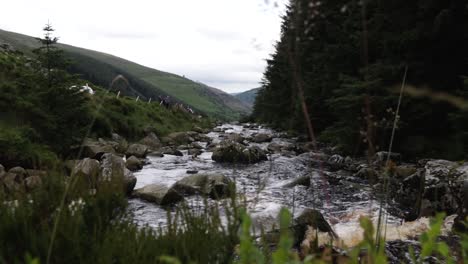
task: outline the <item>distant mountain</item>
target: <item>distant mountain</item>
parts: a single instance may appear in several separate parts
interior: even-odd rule
[[[236,119],[250,111],[250,107],[236,98],[220,90],[175,74],[169,73],[146,67],[130,61],[108,54],[64,44],[59,44],[59,47],[64,50],[65,55],[72,60],[71,71],[80,74],[83,78],[101,86],[108,88],[112,82],[117,76],[122,75],[127,81],[116,81],[112,88],[122,90],[126,95],[133,96],[139,96],[143,99],[147,99],[151,98],[154,100],[160,96],[170,96],[173,101],[180,102],[191,106],[194,110],[215,118],[232,120]],[[8,31],[0,30],[0,44],[7,44],[20,51],[26,54],[32,54],[32,49],[36,48],[40,45],[36,38]]]
[[[260,88],[255,88],[244,92],[238,93],[234,93],[230,94],[232,95],[241,101],[246,104],[250,107],[253,107],[253,105],[255,101],[255,99]]]

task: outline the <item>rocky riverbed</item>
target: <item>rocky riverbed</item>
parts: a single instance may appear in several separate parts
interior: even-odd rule
[[[254,224],[268,229],[277,224],[277,216],[282,207],[289,208],[297,218],[307,207],[319,210],[339,237],[336,245],[352,247],[362,240],[362,231],[359,225],[359,217],[366,216],[377,222],[379,211],[378,193],[382,193],[383,173],[381,169],[388,153],[378,153],[370,165],[366,160],[357,160],[337,155],[329,148],[314,150],[309,142],[299,142],[297,138],[291,138],[270,129],[248,124],[242,125],[232,125],[226,124],[217,127],[201,137],[202,141],[197,141],[193,138],[176,147],[183,155],[148,155],[148,165],[134,174],[137,178],[136,190],[148,186],[165,186],[164,192],[193,174],[206,175],[223,175],[234,183],[239,194],[245,195]],[[460,213],[460,197],[463,197],[463,182],[466,182],[468,165],[438,160],[426,160],[416,164],[402,163],[400,155],[392,153],[390,157],[394,164],[392,177],[389,181],[387,203],[384,210],[387,220],[387,240],[394,241],[387,244],[388,252],[392,254],[397,262],[401,256],[409,257],[402,252],[397,255],[396,245],[416,243],[414,239],[429,228],[429,216],[436,211],[443,210],[452,214]],[[146,199],[131,198],[129,209],[137,223],[156,227],[166,224],[166,208]],[[456,215],[447,217],[443,231],[444,236],[449,233]],[[202,199],[197,196],[190,196],[187,203],[197,209]],[[449,184],[446,177],[450,174],[457,179]],[[440,191],[437,197],[433,193],[434,188]],[[328,236],[321,236],[323,244],[327,240]],[[193,151],[194,145],[198,151]]]
[[[413,244],[417,248],[417,236],[429,228],[429,217],[440,210],[449,214],[444,223],[442,235],[451,241],[457,241],[457,237],[451,235],[452,227],[467,217],[468,163],[458,163],[442,160],[422,160],[412,163],[405,163],[403,157],[396,153],[378,152],[375,157],[359,159],[339,156],[333,148],[324,145],[315,150],[313,144],[255,124],[225,124],[208,131],[195,127],[194,131],[173,133],[161,139],[151,132],[138,142],[130,144],[116,133],[110,139],[86,140],[79,150],[82,159],[67,162],[67,166],[71,175],[86,177],[94,189],[107,180],[113,178],[123,179],[123,189],[129,196],[128,213],[138,225],[156,228],[166,224],[167,210],[171,211],[184,199],[193,210],[199,210],[205,196],[212,202],[226,198],[234,191],[247,200],[248,209],[255,227],[262,227],[269,231],[278,224],[278,214],[281,208],[288,208],[299,223],[310,215],[323,221],[320,231],[328,231],[319,234],[319,243],[328,243],[331,235],[336,236],[333,243],[338,247],[353,247],[362,240],[362,231],[359,225],[359,217],[366,216],[376,224],[380,210],[380,199],[386,200],[382,211],[386,218],[386,248],[390,261],[396,263],[409,262],[408,246]],[[7,192],[37,188],[46,173],[17,167],[6,170],[0,165],[0,187]]]

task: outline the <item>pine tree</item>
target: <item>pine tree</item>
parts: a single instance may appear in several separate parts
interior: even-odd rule
[[[78,77],[67,72],[67,68],[70,63],[66,58],[64,52],[57,47],[58,41],[57,37],[52,36],[54,29],[48,22],[43,29],[45,37],[37,39],[42,45],[33,51],[37,56],[38,65],[36,65],[37,73],[37,82],[42,88],[37,96],[40,98],[44,105],[48,118],[37,122],[36,126],[40,128],[44,141],[49,143],[57,153],[65,155],[69,152],[70,146],[82,141],[90,123],[91,115],[86,97],[76,89],[71,89],[71,85],[77,85]]]

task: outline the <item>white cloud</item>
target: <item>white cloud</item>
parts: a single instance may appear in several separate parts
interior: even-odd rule
[[[138,0],[128,1],[88,0],[74,1],[52,0],[37,1],[33,0],[15,0],[2,2],[2,14],[0,18],[0,28],[7,30],[40,37],[42,26],[49,20],[55,28],[61,42],[108,53],[157,69],[183,75],[187,77],[230,92],[236,92],[253,88],[259,85],[265,65],[265,60],[273,51],[273,42],[279,38],[281,15],[284,11],[287,0],[270,1],[260,0]]]

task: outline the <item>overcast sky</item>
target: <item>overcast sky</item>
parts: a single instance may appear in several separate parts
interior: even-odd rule
[[[227,92],[238,92],[258,87],[266,64],[265,60],[273,51],[273,45],[279,38],[281,20],[280,16],[284,11],[287,0],[125,0],[82,0],[78,1],[50,0],[7,0],[2,2],[0,14],[0,28],[6,30],[34,36],[42,36],[42,26],[49,20],[56,30],[56,35],[60,37],[60,42],[112,54],[153,68],[178,74],[223,90]]]

